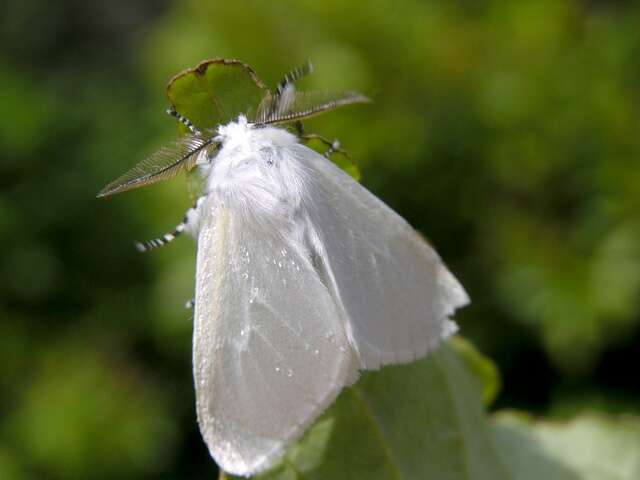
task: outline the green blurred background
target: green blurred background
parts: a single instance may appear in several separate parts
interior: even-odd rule
[[[94,199],[99,189],[178,132],[175,122],[165,115],[164,84],[173,74],[207,57],[236,57],[252,65],[272,86],[286,70],[310,58],[318,73],[303,83],[309,89],[356,89],[375,98],[375,104],[346,108],[308,122],[306,129],[339,139],[361,166],[363,183],[425,233],[469,291],[474,303],[458,315],[462,333],[497,362],[505,383],[496,407],[515,407],[561,419],[585,408],[611,412],[640,413],[637,365],[640,352],[640,112],[640,4],[630,1],[526,0],[286,1],[68,1],[5,0],[0,17],[0,385],[0,479],[65,478],[214,478],[216,470],[197,431],[191,375],[191,321],[182,304],[192,296],[195,251],[188,238],[146,256],[136,253],[131,241],[153,237],[173,227],[190,203],[184,178],[105,200]]]

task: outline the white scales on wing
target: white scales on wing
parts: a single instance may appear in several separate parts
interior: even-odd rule
[[[209,195],[201,207],[197,263],[194,344],[194,363],[199,421],[206,441],[222,468],[231,472],[255,472],[281,455],[283,449],[355,378],[357,369],[377,368],[384,364],[406,362],[420,357],[456,330],[448,315],[468,301],[466,294],[435,253],[405,221],[320,154],[298,143],[294,136],[277,127],[252,128],[243,118],[220,129],[221,150],[209,174]]]
[[[338,395],[343,388],[356,380],[359,371],[420,358],[457,330],[450,316],[469,301],[466,293],[435,252],[399,215],[324,157],[299,142],[318,135],[297,136],[273,124],[295,122],[347,104],[369,101],[358,93],[318,94],[295,91],[294,81],[312,71],[309,63],[288,73],[273,92],[268,91],[249,66],[232,59],[209,60],[176,77],[195,75],[205,78],[207,71],[256,88],[262,99],[249,121],[243,114],[232,121],[217,118],[218,124],[201,130],[173,109],[169,110],[192,134],[163,149],[102,190],[99,197],[154,183],[185,171],[202,177],[202,195],[173,232],[137,245],[141,251],[162,246],[186,231],[198,239],[193,351],[198,420],[209,450],[222,469],[234,474],[249,475],[270,467]],[[229,95],[227,105],[214,95],[217,106],[234,105],[246,96]],[[337,142],[322,141],[330,147],[328,153],[341,152]]]
[[[194,340],[194,368],[198,417],[203,435],[213,455],[226,471],[243,473],[257,471],[282,454],[282,450],[308,426],[335,398],[344,385],[354,378],[356,359],[348,344],[343,324],[331,296],[314,271],[303,245],[275,233],[266,232],[257,225],[247,225],[233,205],[222,209],[213,201],[202,206],[216,211],[202,225],[198,239]]]

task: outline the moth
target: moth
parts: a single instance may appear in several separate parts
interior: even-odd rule
[[[202,194],[174,231],[154,240],[137,244],[142,251],[161,246],[186,232],[197,240],[193,344],[193,368],[199,428],[211,454],[222,469],[232,474],[249,476],[270,467],[343,390],[357,379],[360,371],[419,360],[457,330],[451,314],[470,301],[465,291],[437,254],[405,220],[333,163],[329,157],[334,154],[344,155],[337,142],[301,133],[298,122],[344,105],[370,101],[359,93],[323,94],[296,90],[296,81],[313,70],[308,63],[288,73],[273,91],[266,88],[249,66],[235,60],[216,59],[203,62],[173,81],[219,78],[220,88],[231,88],[243,82],[257,86],[250,96],[259,100],[251,107],[244,96],[203,96],[201,105],[210,125],[196,125],[180,113],[175,104],[169,111],[189,132],[141,163],[98,193],[102,197],[170,178],[184,171],[193,173],[203,182]],[[323,156],[305,144],[318,138],[329,147]]]

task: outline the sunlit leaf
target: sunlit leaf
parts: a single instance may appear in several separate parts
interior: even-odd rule
[[[640,478],[640,418],[609,418],[598,415],[585,415],[568,422],[534,422],[522,414],[502,413],[487,421],[481,402],[481,391],[495,394],[499,381],[495,367],[465,340],[456,338],[425,359],[413,364],[383,368],[380,372],[368,372],[352,387],[345,390],[334,404],[272,470],[253,478],[264,480],[376,479],[493,480],[630,480]],[[221,479],[234,479],[222,473]]]
[[[485,405],[491,405],[497,396],[501,388],[501,380],[499,371],[495,364],[488,358],[484,356],[467,340],[457,335],[451,344],[459,355],[461,359],[465,361],[466,365],[469,370],[476,378],[481,387],[482,400]]]
[[[213,128],[221,124],[227,123],[241,114],[251,115],[255,110],[264,96],[269,92],[251,67],[244,63],[237,60],[218,58],[201,62],[196,67],[185,70],[171,79],[166,88],[166,95],[175,110],[189,119],[201,130]],[[183,131],[187,130],[182,126]]]
[[[497,445],[504,463],[516,479],[529,480],[636,480],[640,478],[640,419],[632,417],[609,417],[599,414],[583,414],[569,421],[535,421],[526,415],[512,412],[498,414],[494,419],[494,432]]]

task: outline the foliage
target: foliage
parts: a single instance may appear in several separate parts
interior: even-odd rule
[[[591,414],[583,415],[564,423],[533,421],[525,415],[512,412],[501,412],[489,420],[484,414],[481,399],[481,391],[496,391],[499,381],[491,362],[460,338],[455,339],[427,358],[411,365],[390,367],[378,372],[369,372],[352,387],[345,390],[329,410],[319,419],[298,444],[289,449],[285,459],[268,472],[253,477],[262,480],[285,480],[339,478],[344,479],[365,479],[530,480],[543,478],[551,480],[634,480],[640,473],[640,420],[629,418],[613,419]],[[222,472],[221,479],[231,479]]]
[[[570,454],[611,444],[607,438],[624,438],[637,424],[619,413],[638,412],[639,383],[628,367],[635,364],[640,343],[640,218],[638,100],[639,7],[633,2],[563,0],[352,2],[341,0],[285,2],[124,1],[99,2],[8,0],[0,18],[0,89],[4,114],[0,120],[0,426],[0,478],[214,478],[216,471],[196,429],[191,376],[189,313],[181,305],[192,296],[194,247],[187,240],[142,257],[131,247],[132,239],[153,237],[173,227],[191,203],[181,179],[100,202],[92,199],[100,187],[176,134],[175,122],[163,114],[162,81],[208,57],[236,57],[252,65],[269,86],[286,70],[310,58],[318,73],[302,82],[305,89],[359,90],[375,98],[374,105],[344,109],[310,121],[306,129],[339,140],[361,167],[362,181],[428,237],[471,294],[473,304],[458,316],[463,334],[496,360],[505,384],[495,404],[576,418],[568,423],[494,420],[504,453],[521,443],[538,445],[545,457],[581,473],[592,468]],[[612,418],[575,416],[585,405],[616,414]],[[565,439],[560,459],[548,445],[552,436]],[[574,441],[569,432],[596,444],[567,451]],[[633,462],[625,457],[616,462],[630,474]],[[520,462],[514,451],[504,461]],[[571,430],[577,425],[591,425],[588,430]]]
[[[640,423],[638,419],[623,416],[615,418],[593,413],[585,413],[568,421],[536,421],[521,413],[505,412],[495,416],[493,429],[496,442],[509,469],[519,474],[515,477],[525,480],[544,478],[552,480],[621,480],[638,478],[640,474]],[[535,465],[542,458],[546,460],[545,470],[538,469]]]
[[[329,410],[314,425],[299,444],[290,450],[285,460],[272,471],[255,477],[266,480],[283,479],[322,479],[326,478],[355,479],[457,479],[470,478],[499,480],[506,477],[500,460],[492,444],[489,426],[484,416],[479,387],[465,361],[450,347],[443,346],[427,358],[409,365],[388,367],[378,372],[368,372],[352,387],[345,390]],[[472,363],[484,360],[474,351]]]

